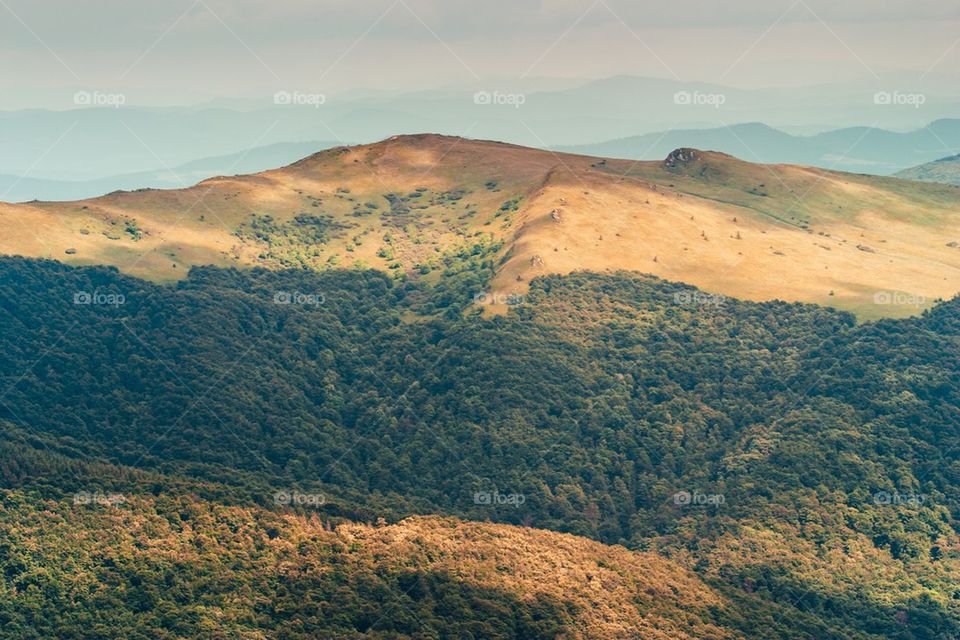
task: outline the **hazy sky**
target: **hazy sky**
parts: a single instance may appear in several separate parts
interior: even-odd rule
[[[831,82],[871,78],[895,72],[956,87],[960,65],[960,3],[955,0],[685,0],[659,1],[595,0],[164,0],[0,0],[0,107],[23,106],[36,96],[71,88],[124,91],[145,101],[179,102],[301,88],[328,93],[354,88],[409,89],[475,86],[491,78],[595,78],[627,74],[710,81],[744,87]]]

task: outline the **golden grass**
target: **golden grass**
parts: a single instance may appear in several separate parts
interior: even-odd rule
[[[322,246],[307,248],[318,255],[307,266],[358,266],[413,272],[414,265],[437,259],[442,252],[466,243],[479,232],[505,240],[503,263],[492,286],[496,294],[524,293],[531,279],[543,273],[632,270],[686,282],[711,292],[754,300],[778,299],[819,303],[853,311],[862,317],[907,316],[957,292],[960,275],[960,250],[946,245],[960,239],[960,188],[783,165],[756,165],[713,152],[696,152],[693,160],[670,167],[661,162],[632,162],[553,153],[500,143],[423,135],[394,137],[378,144],[324,151],[289,166],[255,175],[207,180],[189,189],[119,193],[79,202],[0,205],[0,253],[59,259],[72,264],[110,264],[136,276],[162,281],[184,277],[190,266],[201,264],[280,266],[263,258],[264,246],[234,233],[252,214],[269,215],[283,223],[299,213],[328,214],[351,227]],[[418,188],[427,189],[427,198],[459,189],[466,191],[461,199],[413,209],[403,225],[380,215],[389,208],[385,194],[407,194]],[[519,197],[518,210],[498,213],[503,202]],[[123,230],[131,219],[142,232],[138,240]],[[875,304],[876,295],[889,295],[893,304]],[[386,237],[390,237],[390,256],[381,256]]]

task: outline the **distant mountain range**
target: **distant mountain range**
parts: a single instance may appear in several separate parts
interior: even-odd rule
[[[755,162],[802,164],[854,172],[887,175],[942,157],[945,152],[960,148],[960,119],[944,119],[932,123],[928,126],[903,133],[868,127],[851,127],[810,135],[792,135],[760,123],[752,123],[705,129],[678,129],[643,135],[619,138],[595,144],[562,146],[557,149],[576,153],[642,160],[662,158],[674,148],[690,146],[723,152]]]
[[[898,172],[895,176],[907,179],[956,185],[960,185],[960,154],[940,159]]]
[[[335,146],[335,141],[279,143],[219,156],[199,159],[168,169],[131,173],[83,181],[41,179],[0,174],[0,200],[18,202],[33,200],[55,201],[84,199],[120,190],[134,190],[146,188],[168,189],[189,187],[202,180],[216,176],[252,173],[288,164],[319,150]]]
[[[829,167],[839,157],[837,168],[882,173],[893,172],[960,151],[956,132],[960,109],[954,99],[927,91],[922,107],[876,103],[875,92],[907,84],[894,77],[881,83],[747,90],[713,84],[628,76],[618,76],[575,85],[537,82],[483,81],[473,88],[401,92],[356,92],[343,95],[288,91],[256,99],[226,99],[191,107],[143,107],[128,103],[117,108],[75,108],[70,95],[64,96],[65,111],[35,109],[0,112],[0,175],[23,177],[15,200],[46,196],[28,190],[26,179],[82,182],[178,167],[194,161],[286,142],[332,140],[339,144],[370,143],[392,135],[430,132],[503,141],[534,147],[578,148],[582,145],[599,145],[592,153],[638,157],[667,131],[672,131],[647,158],[662,158],[670,149],[682,146],[713,148],[753,160],[794,162]],[[122,181],[109,184],[106,190],[157,185]],[[894,133],[903,130],[913,130],[931,121],[934,132]],[[876,128],[861,141],[862,128],[840,128],[866,124]],[[745,146],[725,130],[732,124]],[[769,126],[743,124],[760,121]]]
[[[588,155],[643,160],[662,159],[674,148],[691,147],[715,150],[756,162],[800,164],[847,171],[880,175],[894,174],[903,178],[957,184],[957,157],[940,158],[947,148],[960,148],[960,120],[938,120],[927,127],[904,133],[861,127],[840,129],[808,136],[790,134],[759,122],[704,129],[681,129],[615,139],[595,144],[562,146],[558,150]],[[332,139],[304,142],[279,142],[171,165],[169,169],[163,167],[84,180],[60,179],[0,174],[0,200],[18,202],[37,199],[50,201],[84,199],[118,190],[182,188],[214,176],[257,172],[291,163],[312,153],[342,144]],[[159,163],[159,158],[152,157],[147,162]]]

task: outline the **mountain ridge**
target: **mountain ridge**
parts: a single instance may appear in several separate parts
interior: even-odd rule
[[[960,220],[954,213],[956,188],[787,165],[755,165],[722,153],[698,151],[693,164],[670,167],[662,161],[635,162],[538,150],[507,143],[428,134],[393,136],[379,143],[326,149],[283,167],[250,175],[211,178],[184,189],[119,192],[77,202],[0,204],[0,253],[60,259],[72,264],[109,264],[150,280],[178,280],[192,264],[313,268],[368,267],[416,278],[438,273],[447,257],[480,236],[487,239],[497,260],[491,285],[492,300],[523,295],[530,280],[542,274],[618,270],[636,271],[690,283],[718,294],[757,300],[780,298],[839,306],[869,317],[917,313],[937,299],[953,296],[960,267],[960,252],[947,245],[953,237],[960,239]],[[875,303],[887,291],[894,301]],[[42,238],[32,231],[44,227]]]
[[[927,182],[933,182],[960,186],[960,153],[942,158],[898,172],[896,177]]]
[[[947,146],[960,147],[960,119],[942,118],[915,130],[900,132],[876,127],[854,126],[827,130],[816,134],[800,135],[791,134],[761,122],[743,122],[720,127],[677,129],[620,138],[584,145],[560,145],[553,147],[560,151],[643,160],[649,160],[661,157],[671,148],[686,146],[713,146],[731,154],[758,162],[800,164],[844,171],[865,171],[879,175],[892,175],[924,160],[931,160]]]

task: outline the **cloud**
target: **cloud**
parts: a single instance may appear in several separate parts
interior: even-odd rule
[[[145,86],[195,85],[221,92],[243,93],[281,79],[292,87],[320,78],[327,84],[368,87],[437,86],[473,79],[471,74],[517,78],[533,65],[532,76],[603,77],[624,73],[670,76],[658,57],[683,78],[715,80],[775,23],[767,37],[737,64],[730,82],[770,83],[779,77],[830,82],[836,69],[926,69],[947,52],[960,25],[960,4],[953,0],[736,0],[675,0],[669,3],[649,0],[171,0],[159,4],[124,0],[5,0],[27,28],[0,6],[0,47],[7,63],[0,87],[74,82],[56,57],[74,69],[87,86],[107,86],[125,82]],[[940,70],[955,68],[960,49],[942,60]]]

